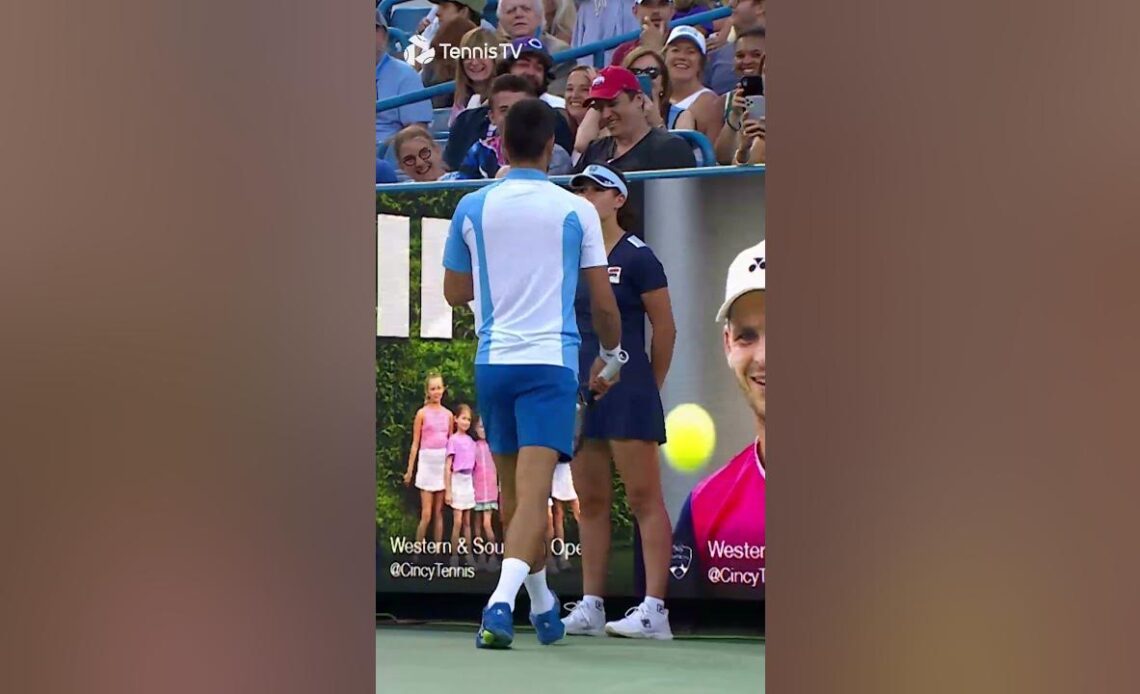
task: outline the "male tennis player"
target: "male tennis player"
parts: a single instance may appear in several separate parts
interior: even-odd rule
[[[746,597],[763,588],[765,559],[765,496],[766,478],[764,457],[766,405],[765,308],[765,246],[763,242],[738,254],[728,269],[725,299],[716,316],[717,322],[723,322],[724,348],[728,364],[755,420],[757,437],[729,462],[697,485],[686,500],[674,532],[674,554],[670,570],[675,578],[694,585],[698,594]]]
[[[607,259],[598,215],[592,204],[548,181],[545,174],[554,148],[555,111],[536,98],[515,102],[506,115],[502,141],[512,169],[502,180],[462,197],[454,214],[444,252],[444,294],[450,305],[459,306],[473,300],[479,344],[475,364],[476,395],[503,489],[504,557],[498,584],[485,607],[476,640],[477,648],[507,648],[513,640],[513,613],[516,594],[524,584],[530,599],[530,619],[542,644],[552,643],[565,636],[558,601],[547,585],[545,572],[547,507],[555,464],[572,456],[577,398],[579,335],[573,303],[580,275],[589,288],[595,327],[602,348],[590,374],[598,379],[594,389],[603,394],[611,383],[599,378],[604,366],[620,357],[621,320],[607,274]]]

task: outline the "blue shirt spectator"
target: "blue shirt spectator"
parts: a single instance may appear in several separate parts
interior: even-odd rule
[[[388,32],[386,22],[378,7],[376,14],[376,53],[377,63],[375,71],[376,101],[424,89],[420,77],[411,66],[388,55]],[[430,101],[423,101],[376,113],[376,144],[380,145],[405,126],[417,123],[430,124],[432,117],[432,109]]]
[[[575,47],[612,38],[619,35],[640,30],[640,25],[634,14],[634,0],[606,0],[599,2],[592,0],[577,0],[577,18],[571,45]],[[587,55],[578,59],[577,64],[593,65],[593,55]],[[609,64],[616,49],[610,48],[605,53],[605,64]]]

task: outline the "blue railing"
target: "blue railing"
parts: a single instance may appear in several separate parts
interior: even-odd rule
[[[766,169],[765,165],[753,165],[749,166],[718,166],[698,168],[626,172],[625,176],[628,181],[642,181],[649,180],[744,175],[765,175]],[[392,191],[401,191],[459,189],[467,188],[475,189],[502,179],[479,179],[477,180],[460,180],[425,182],[419,183],[415,182],[376,184],[375,189],[377,193]],[[561,185],[568,185],[572,176],[551,176],[548,180]]]
[[[604,56],[606,51],[623,43],[636,39],[640,36],[640,31],[634,31],[607,39],[557,53],[553,57],[556,64],[562,63],[588,55],[593,55],[596,68],[604,67]],[[431,99],[435,96],[453,93],[456,84],[452,81],[431,86],[425,89],[388,98],[376,102],[376,111],[380,112]],[[684,17],[671,22],[670,27],[682,25],[692,25],[710,22],[729,16],[732,12],[730,7],[722,7],[713,10]],[[393,5],[408,0],[383,0],[382,7],[387,3]]]

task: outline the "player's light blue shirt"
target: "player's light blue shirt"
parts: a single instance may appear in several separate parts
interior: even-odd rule
[[[475,323],[479,340],[476,364],[536,364],[564,366],[577,374],[579,338],[574,305],[580,269],[608,264],[599,218],[592,203],[550,182],[544,173],[529,169],[512,169],[503,180],[462,197],[455,210],[444,252],[444,268],[473,275]]]

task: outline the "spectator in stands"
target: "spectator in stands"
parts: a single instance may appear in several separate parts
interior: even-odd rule
[[[766,130],[765,119],[755,119],[746,115],[743,119],[741,129],[737,134],[737,145],[732,160],[733,165],[744,165],[763,164],[766,160]]]
[[[722,128],[715,143],[715,149],[718,162],[722,164],[731,164],[738,145],[738,133],[741,131],[746,103],[738,80],[737,88],[725,95],[724,118],[726,127]],[[734,72],[738,77],[764,75],[766,60],[766,32],[762,25],[736,35]]]
[[[714,9],[713,3],[708,0],[675,0],[675,12],[674,19],[682,19],[691,15],[704,13]],[[694,26],[708,37],[715,32],[714,23],[705,22]]]
[[[590,163],[612,164],[624,172],[633,171],[695,167],[695,158],[690,147],[683,139],[664,130],[650,126],[651,101],[641,90],[634,74],[624,67],[610,66],[601,70],[593,82],[588,97],[588,106],[600,113],[601,122],[611,134],[591,142],[576,168],[580,171]]]
[[[412,67],[403,62],[388,55],[389,40],[387,23],[379,7],[376,12],[376,61],[375,75],[376,97],[377,101],[421,90],[422,86],[419,76]],[[375,129],[377,147],[387,141],[392,135],[405,126],[416,123],[428,124],[432,119],[431,105],[427,100],[376,113]]]
[[[571,130],[576,134],[583,120],[592,112],[586,105],[586,101],[592,81],[596,75],[596,71],[593,67],[586,65],[577,65],[571,71],[568,77],[565,97],[566,101],[566,110],[571,120]]]
[[[401,170],[414,182],[426,182],[442,180],[453,180],[458,178],[459,174],[445,172],[439,146],[433,139],[430,132],[423,125],[410,125],[403,128],[393,137],[391,146],[396,154],[396,158]]]
[[[459,70],[459,61],[454,57],[454,53],[445,49],[444,46],[460,46],[464,36],[471,31],[476,29],[476,25],[465,17],[459,16],[445,22],[435,36],[431,44],[435,54],[434,59],[424,65],[420,73],[423,85],[425,87],[456,80]],[[435,109],[453,107],[455,93],[448,93],[432,97],[432,105]]]
[[[665,58],[672,89],[672,103],[692,114],[696,129],[706,136],[710,142],[715,142],[723,123],[723,109],[721,101],[714,92],[703,85],[701,79],[706,59],[706,46],[704,36],[691,26],[677,26],[671,31],[666,43]]]
[[[708,63],[704,75],[704,84],[719,94],[726,94],[734,89],[738,79],[734,73],[735,39],[741,33],[757,27],[766,27],[765,0],[729,0],[729,4],[732,9],[731,27],[725,27],[728,31],[726,44],[716,49],[709,48]]]
[[[646,47],[638,47],[627,55],[624,67],[630,70],[636,77],[643,75],[652,79],[653,88],[647,108],[647,119],[652,127],[670,129],[695,129],[695,123],[691,114],[671,103],[671,86],[663,57],[658,52]],[[596,110],[589,110],[576,134],[575,141],[575,152],[582,153],[593,140],[609,135],[608,131],[600,129],[600,115]]]
[[[459,114],[452,125],[443,155],[446,164],[450,170],[458,170],[467,152],[474,143],[490,134],[491,124],[488,105],[481,105],[475,108],[469,108]],[[573,149],[574,137],[569,124],[569,115],[557,120],[555,131],[555,142],[569,153]]]
[[[483,18],[486,0],[430,0],[433,4],[432,10],[422,19],[416,31],[427,43],[431,43],[442,26],[451,20],[460,17],[464,17],[473,23],[494,32],[495,27]]]
[[[673,0],[636,0],[633,9],[634,17],[641,31],[639,38],[621,44],[614,50],[610,64],[617,65],[625,65],[626,56],[634,49],[640,46],[659,51],[663,50],[669,30],[669,23],[673,18],[676,10]]]
[[[576,0],[580,3],[573,39],[570,45],[577,47],[640,30],[640,25],[634,15],[634,0]],[[613,62],[614,49],[605,50],[604,63]],[[592,54],[579,59],[579,64],[594,64]]]
[[[498,74],[511,74],[523,77],[531,81],[534,85],[539,98],[553,108],[560,110],[565,118],[565,99],[548,91],[553,75],[552,71],[553,63],[552,57],[540,40],[533,38],[513,39],[499,64],[497,70]]]
[[[564,41],[542,30],[545,15],[544,0],[502,0],[498,7],[499,29],[501,36],[509,40],[520,38],[540,38],[547,51],[551,55],[567,50],[570,46]],[[566,79],[573,64],[564,63],[554,68],[554,77],[549,86],[549,91],[560,96],[564,93]]]
[[[673,89],[664,58],[658,51],[647,47],[638,47],[627,55],[624,65],[636,76],[647,76],[653,81],[653,98],[655,109],[650,119],[652,125],[672,130],[677,129],[696,129],[696,124],[692,113],[673,103]]]
[[[496,77],[491,87],[490,110],[491,131],[487,136],[472,145],[458,170],[459,179],[474,179],[495,178],[500,168],[508,165],[502,139],[502,131],[507,112],[512,105],[525,99],[537,97],[532,82],[520,76],[507,74]],[[555,145],[548,173],[552,175],[568,174],[572,168],[569,153],[562,147]]]
[[[482,104],[489,95],[491,84],[496,72],[500,41],[499,37],[492,31],[480,27],[472,30],[465,34],[460,44],[465,53],[473,56],[461,61],[460,69],[457,73],[454,104],[449,119],[449,128],[453,125],[457,116],[466,108],[474,108]]]
[[[651,127],[648,114],[653,109],[651,100],[643,93],[635,76],[625,67],[609,66],[600,71],[591,86],[587,103],[590,108],[599,111],[602,125],[611,133],[590,143],[575,165],[575,172],[580,172],[593,163],[612,165],[623,172],[696,167],[696,160],[690,145],[683,139],[661,128]],[[630,185],[630,193],[627,202],[639,220],[643,220],[644,187],[639,184]],[[642,232],[640,224],[630,232],[640,236]]]
[[[571,43],[576,23],[577,12],[574,0],[544,0],[545,18],[545,25],[550,34],[567,43]]]

